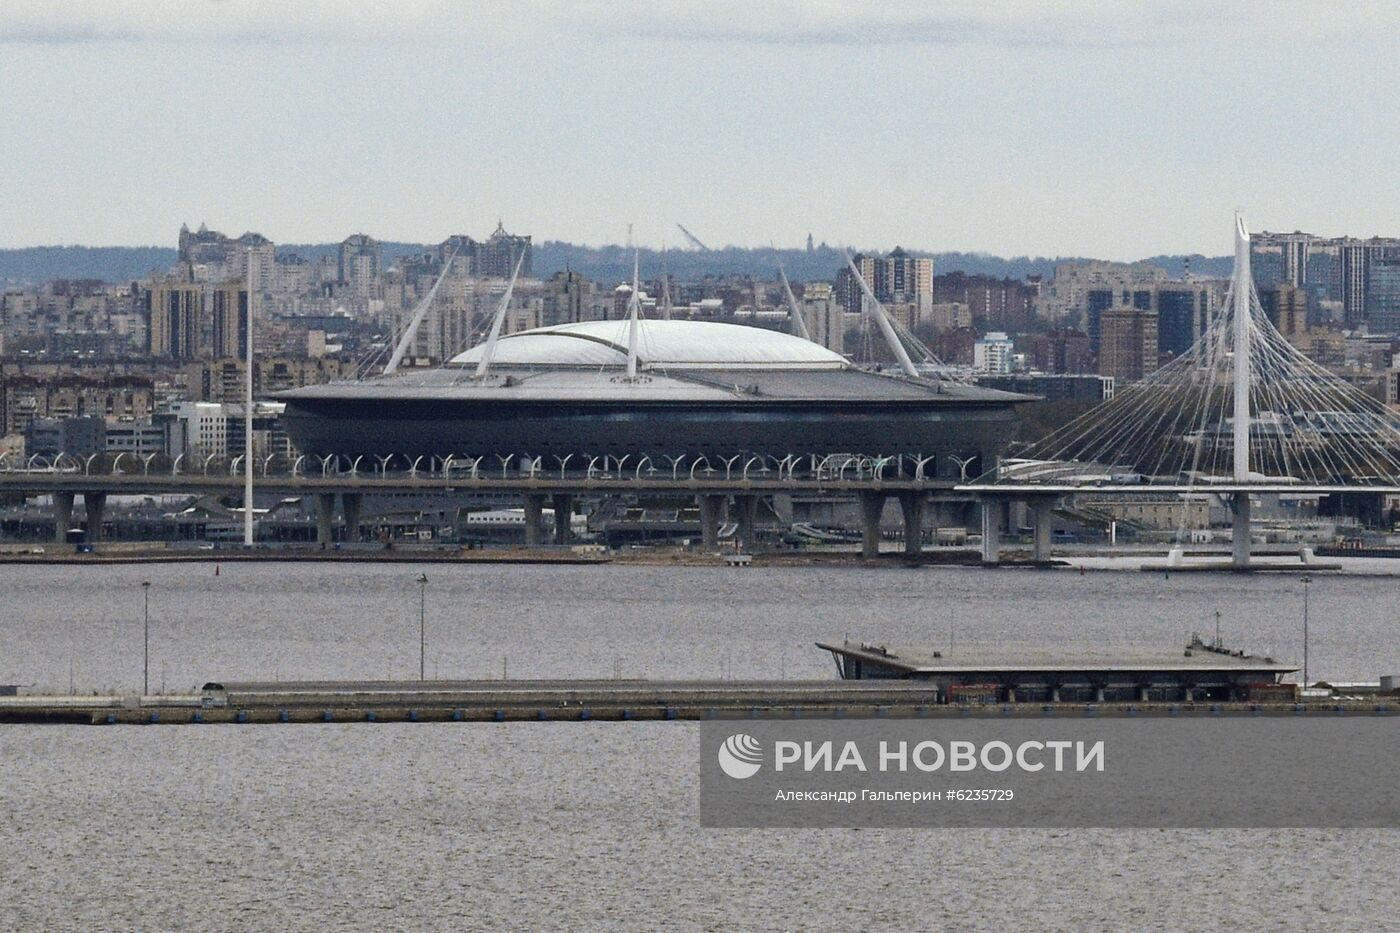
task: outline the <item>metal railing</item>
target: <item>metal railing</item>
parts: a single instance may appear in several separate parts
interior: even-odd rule
[[[254,463],[254,476],[265,480],[336,479],[451,483],[454,479],[484,484],[498,481],[504,484],[559,482],[593,482],[677,485],[681,484],[824,483],[879,484],[888,481],[949,484],[964,479],[977,455],[872,454],[848,452],[823,455],[770,454],[751,452],[727,456],[709,455],[583,454],[559,456],[479,455],[446,452],[441,455],[286,456],[278,454],[260,456]],[[244,472],[244,455],[181,454],[171,458],[160,454],[123,452],[77,456],[62,452],[52,457],[37,454],[26,457],[3,451],[0,455],[0,477],[10,480],[65,476],[114,477],[241,477]]]

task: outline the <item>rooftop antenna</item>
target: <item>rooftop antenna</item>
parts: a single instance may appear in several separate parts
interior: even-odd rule
[[[843,251],[847,264],[865,297],[886,342],[896,357],[904,374],[911,377],[918,377],[918,372],[906,350],[898,338],[893,327],[882,306],[873,293],[855,265],[848,251]]]
[[[629,326],[627,368],[627,378],[629,382],[636,380],[637,372],[637,353],[638,319],[640,306],[639,293],[639,252],[634,246],[634,271],[632,285],[632,291],[628,306]]]
[[[780,262],[779,267],[780,276],[784,289],[791,316],[794,333],[804,339],[811,341],[811,337],[799,305],[794,295],[782,264]]]
[[[407,326],[384,369],[384,375],[391,375],[396,372],[408,348],[415,338],[417,332],[433,303],[437,292],[447,276],[458,249],[454,245],[444,264],[443,270],[425,297],[415,309]]]
[[[506,311],[509,305],[517,279],[525,257],[523,249],[516,264],[507,288],[496,310],[491,328],[480,360],[473,378],[478,381],[485,379],[488,374]]]

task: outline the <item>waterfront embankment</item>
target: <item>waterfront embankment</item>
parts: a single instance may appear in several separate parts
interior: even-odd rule
[[[212,683],[195,693],[142,696],[28,696],[0,698],[0,723],[137,724],[471,722],[619,722],[655,720],[778,720],[864,718],[1058,718],[1160,716],[1393,716],[1400,698],[1389,696],[1310,698],[1307,702],[1065,703],[940,704],[936,690],[918,682],[840,681],[498,681]]]

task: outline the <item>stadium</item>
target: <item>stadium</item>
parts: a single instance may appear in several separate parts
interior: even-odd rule
[[[521,456],[553,458],[638,455],[727,457],[746,453],[805,456],[845,452],[932,457],[938,475],[958,475],[956,461],[988,458],[1010,437],[1015,405],[1026,397],[945,380],[858,368],[840,355],[806,339],[780,332],[724,323],[670,320],[613,320],[542,327],[494,338],[457,355],[441,367],[297,389],[279,395],[286,404],[285,423],[294,443],[308,456],[376,457]]]

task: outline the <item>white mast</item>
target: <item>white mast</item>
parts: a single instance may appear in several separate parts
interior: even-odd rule
[[[393,352],[384,370],[385,376],[395,373],[404,355],[414,339],[421,324],[432,305],[438,290],[447,276],[457,251],[455,245],[446,260],[442,272],[428,293],[415,310],[410,321]]]
[[[897,358],[902,370],[908,376],[916,378],[919,374],[907,352],[898,338],[883,308],[861,275],[847,251],[845,257],[849,268],[867,300],[878,325],[888,345]]]
[[[639,252],[634,248],[634,272],[631,297],[629,303],[629,332],[628,343],[627,376],[628,381],[635,381],[637,373],[637,354],[638,320],[640,304],[639,295]]]
[[[252,547],[254,542],[253,507],[253,383],[254,377],[253,354],[253,325],[255,288],[253,271],[254,253],[251,244],[247,249],[245,278],[247,287],[245,338],[245,368],[244,467],[243,526],[245,547]]]
[[[1252,281],[1250,267],[1250,241],[1242,216],[1236,214],[1235,262],[1232,286],[1234,315],[1233,366],[1234,371],[1233,424],[1233,469],[1235,482],[1244,482],[1248,479],[1250,455],[1250,406],[1249,401],[1250,379],[1250,324]]]
[[[503,322],[525,255],[523,249],[511,276],[508,286],[497,307],[489,334],[480,360],[473,378],[480,381],[488,375]]]
[[[799,305],[795,297],[785,273],[784,267],[780,263],[779,270],[789,308],[795,334],[810,341],[811,337]]]
[[[671,293],[671,288],[667,258],[667,251],[664,239],[662,245],[663,273],[663,293],[661,311],[661,319],[666,320],[671,320],[673,311]]]

